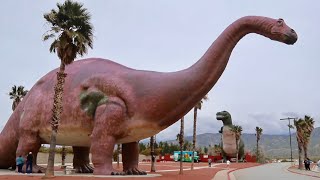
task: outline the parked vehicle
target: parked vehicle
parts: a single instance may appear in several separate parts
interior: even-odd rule
[[[191,151],[183,151],[182,156],[182,161],[185,162],[192,162],[192,154],[193,152]],[[180,161],[180,157],[181,151],[174,151],[174,160],[175,162]],[[199,162],[199,155],[198,157],[197,152],[194,152],[194,158],[194,162]]]

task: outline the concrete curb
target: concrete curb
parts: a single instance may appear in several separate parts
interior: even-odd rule
[[[289,170],[289,172],[301,175],[313,177],[320,178],[320,176],[313,175],[304,173],[297,172],[293,170],[289,169],[292,167],[294,167],[294,164],[293,166],[289,166],[287,169],[288,172]],[[319,172],[313,171],[311,171],[317,173]]]

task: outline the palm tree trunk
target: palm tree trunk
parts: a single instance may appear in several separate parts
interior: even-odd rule
[[[120,152],[120,144],[117,144],[117,167],[119,170],[120,166],[120,158],[119,160]]]
[[[307,145],[303,145],[304,157],[306,160],[308,157],[308,150]]]
[[[301,169],[302,171],[303,167],[303,161],[302,163],[303,160],[302,155],[303,157],[302,151],[302,147],[301,143],[298,142],[298,146],[299,160],[299,169]]]
[[[183,175],[181,174],[183,174],[183,165],[182,156],[183,152],[184,136],[184,117],[182,117],[181,120],[180,134],[178,135],[180,135],[179,139],[180,149],[180,169],[179,174]]]
[[[66,151],[65,146],[62,146],[61,156],[62,158],[61,165],[64,166],[65,164],[66,155]]]
[[[151,157],[151,172],[155,172],[155,162],[154,147],[154,136],[151,136],[150,140],[150,144],[151,152],[150,151]]]
[[[47,167],[45,175],[45,177],[49,178],[50,177],[54,177],[54,162],[56,143],[56,138],[61,114],[63,109],[62,105],[63,91],[66,74],[64,73],[65,67],[65,63],[61,62],[59,71],[57,74],[57,83],[55,86],[54,90],[55,94],[54,95],[53,110],[53,114],[51,122],[52,130],[50,144],[49,154]]]
[[[238,159],[239,149],[239,140],[236,140],[236,163],[238,163]]]
[[[256,157],[256,161],[259,162],[259,157],[260,159],[259,154],[259,142],[257,138],[257,144]]]
[[[194,156],[196,141],[196,130],[197,114],[197,107],[194,107],[194,118],[193,133],[193,143],[192,152],[193,150],[192,157],[191,170],[195,169],[194,168]]]

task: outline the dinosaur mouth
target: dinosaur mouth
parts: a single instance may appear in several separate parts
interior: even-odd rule
[[[217,114],[216,117],[217,120],[221,120],[225,117],[222,115],[221,115]]]
[[[285,43],[289,45],[293,45],[297,40],[297,36],[290,35],[286,34],[284,34],[284,40],[285,38],[284,43]]]

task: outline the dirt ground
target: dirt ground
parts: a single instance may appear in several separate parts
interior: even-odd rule
[[[226,164],[213,164],[213,167],[209,168],[207,163],[195,163],[195,168],[193,171],[189,170],[192,163],[183,163],[184,169],[189,169],[183,171],[183,175],[179,175],[179,162],[157,162],[156,165],[156,173],[147,173],[150,174],[157,174],[160,176],[152,177],[141,176],[129,177],[122,176],[120,177],[96,177],[74,176],[57,176],[53,179],[60,180],[74,180],[78,179],[82,180],[105,179],[117,179],[130,180],[151,179],[149,178],[155,179],[178,180],[192,180],[196,179],[201,180],[211,180],[218,171],[222,170],[227,169]],[[0,175],[0,179],[5,179],[16,180],[20,179],[29,180],[41,180],[42,176],[30,174],[32,175]],[[257,163],[232,163],[229,168],[234,170],[234,168],[238,169],[250,167],[258,165]],[[139,168],[146,171],[150,171],[150,167],[151,167],[150,163],[140,163]],[[114,164],[115,169],[117,169],[116,164]],[[60,170],[57,166],[55,170]],[[122,167],[118,168],[122,170]],[[171,171],[165,171],[169,169]]]

